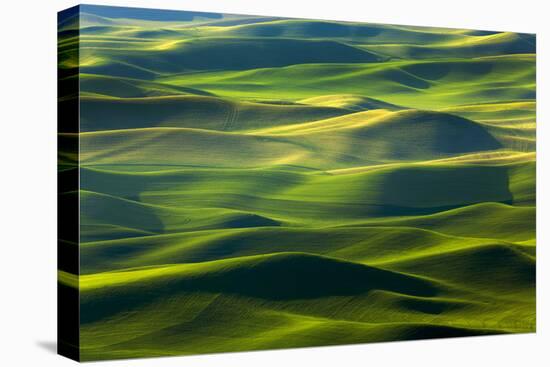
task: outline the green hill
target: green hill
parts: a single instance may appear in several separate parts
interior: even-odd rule
[[[491,245],[478,248],[472,248],[454,251],[447,253],[415,258],[407,261],[400,261],[395,265],[385,264],[389,268],[416,272],[421,269],[422,274],[433,275],[452,284],[469,284],[473,288],[486,294],[494,293],[496,297],[533,296],[535,292],[534,284],[536,275],[535,262],[534,257],[524,252],[521,247],[497,245]]]
[[[300,103],[309,105],[329,107],[336,107],[350,109],[355,111],[383,109],[392,110],[396,110],[403,109],[403,107],[398,106],[376,99],[363,96],[353,95],[330,95],[326,96],[313,97],[298,101]]]

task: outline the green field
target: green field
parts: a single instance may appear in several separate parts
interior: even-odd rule
[[[80,291],[80,359],[85,360],[208,353],[536,331],[535,297],[535,145],[536,127],[535,36],[529,34],[196,13],[181,19],[123,16],[102,7],[81,6],[79,15],[60,23],[59,68],[80,68],[78,76],[67,76],[63,83],[78,77],[80,85],[80,134],[62,133],[59,141],[80,141],[80,155],[60,151],[60,169],[80,169],[80,190],[62,193],[80,201],[80,274],[59,273],[59,282]]]

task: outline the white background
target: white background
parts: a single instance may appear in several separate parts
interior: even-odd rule
[[[1,1],[0,22],[0,186],[0,230],[0,366],[66,366],[74,363],[55,354],[56,322],[56,12],[78,3],[74,1]],[[537,258],[538,318],[536,334],[482,337],[287,350],[110,362],[101,362],[101,366],[300,366],[304,365],[327,366],[401,365],[414,366],[548,366],[550,362],[549,299],[548,241],[549,237],[548,164],[548,87],[550,66],[548,12],[543,1],[433,0],[337,0],[333,1],[277,0],[111,1],[89,0],[96,4],[147,7],[203,11],[281,16],[495,30],[537,33],[538,53],[538,154],[538,250]]]

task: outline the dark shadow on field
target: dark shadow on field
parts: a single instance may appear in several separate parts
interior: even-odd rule
[[[141,192],[145,191],[147,187],[146,181],[136,179],[131,175],[101,173],[80,168],[80,179],[81,191],[79,196],[81,211],[81,241],[110,240],[131,237],[147,233],[160,234],[165,233],[165,225],[154,209],[142,203],[140,197]]]
[[[81,218],[81,224],[85,225],[92,224],[101,224],[119,226],[137,230],[148,231],[159,234],[164,233],[164,224],[157,215],[154,210],[149,207],[144,205],[138,200],[124,200],[117,197],[94,193],[80,193],[80,205],[83,215]]]
[[[484,63],[470,63],[464,62],[460,63],[438,62],[431,62],[427,63],[420,63],[411,65],[407,65],[402,68],[403,70],[423,79],[433,81],[438,80],[443,78],[452,72],[460,72],[480,77],[489,73],[493,70],[493,63],[488,62]]]
[[[396,114],[382,124],[378,124],[364,129],[359,129],[354,132],[354,137],[362,141],[368,141],[372,148],[378,144],[383,143],[380,147],[391,147],[391,157],[407,161],[416,156],[420,158],[426,154],[433,158],[438,157],[447,157],[451,155],[497,150],[502,148],[502,144],[489,133],[486,128],[473,121],[454,115],[429,111],[411,110]],[[358,154],[352,152],[352,156]]]
[[[129,200],[137,201],[137,199],[141,193],[154,183],[154,178],[150,178],[147,176],[137,176],[98,171],[87,169],[81,166],[80,173],[81,189],[88,191],[106,194]]]
[[[304,22],[299,22],[295,24],[271,24],[267,23],[261,24],[257,24],[253,27],[245,28],[240,32],[244,32],[244,36],[261,37],[279,37],[288,38],[289,35],[284,32],[288,32],[295,35],[298,34],[302,37],[309,38],[329,37],[333,38],[340,37],[374,37],[378,35],[382,32],[382,28],[378,26],[373,26],[365,24],[358,25],[354,24],[346,24],[318,21],[308,21]]]
[[[458,168],[434,168],[423,170],[408,168],[393,171],[383,177],[382,191],[380,197],[381,203],[392,203],[397,201],[409,208],[427,209],[446,206],[451,207],[457,207],[485,202],[498,202],[506,204],[513,204],[513,196],[509,189],[509,173],[507,167],[479,167],[471,166]],[[392,214],[390,210],[387,215],[407,215],[397,211]]]
[[[55,354],[57,354],[57,342],[55,341],[50,341],[52,340],[46,341],[42,340],[40,341],[36,341],[36,345],[40,347],[48,352]]]

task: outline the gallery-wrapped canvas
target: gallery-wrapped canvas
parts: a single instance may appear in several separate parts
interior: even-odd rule
[[[335,21],[81,5],[58,13],[59,152],[58,353],[80,361],[273,349],[464,336],[535,332],[535,127],[536,121],[535,34],[358,23]]]

